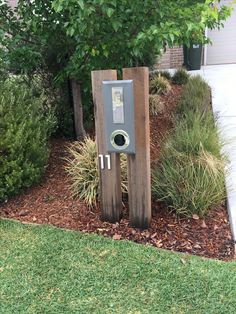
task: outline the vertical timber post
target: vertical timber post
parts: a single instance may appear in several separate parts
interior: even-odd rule
[[[117,80],[117,74],[116,70],[103,70],[99,71],[92,71],[93,102],[95,107],[95,115],[96,137],[98,157],[99,155],[103,161],[101,164],[98,160],[99,168],[99,178],[100,190],[99,192],[102,209],[102,219],[106,221],[113,222],[119,221],[121,215],[122,207],[121,177],[120,162],[120,154],[112,153],[108,165],[106,156],[107,156],[106,146],[105,127],[105,118],[103,104],[103,97],[102,82],[110,80]]]
[[[83,126],[83,110],[81,94],[81,87],[79,83],[77,83],[73,78],[71,81],[71,85],[73,102],[74,118],[75,130],[76,140],[82,140],[85,138],[86,134],[86,133]]]
[[[137,67],[135,68],[127,68],[123,69],[123,79],[128,80],[133,80],[134,84],[135,129],[135,141],[136,153],[133,155],[128,155],[128,179],[129,201],[129,207],[130,225],[143,229],[148,228],[151,218],[151,186],[150,163],[150,137],[149,114],[149,72],[147,67]]]

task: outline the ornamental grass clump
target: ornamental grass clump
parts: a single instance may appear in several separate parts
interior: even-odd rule
[[[203,115],[198,112],[189,111],[185,114],[184,118],[175,120],[175,127],[173,131],[169,137],[166,145],[174,148],[175,150],[185,154],[190,154],[193,156],[199,156],[203,149],[217,158],[221,159],[221,155],[220,151],[222,144],[219,138],[217,129],[212,113],[209,111]]]
[[[177,70],[174,74],[172,78],[172,82],[177,85],[183,85],[187,84],[190,77],[190,76],[187,71],[183,68],[181,68]]]
[[[164,95],[170,92],[171,88],[171,86],[168,80],[160,75],[161,74],[157,74],[151,79],[150,84],[150,94],[153,94]]]
[[[80,142],[73,144],[68,148],[69,156],[66,160],[68,164],[66,169],[71,179],[71,189],[74,197],[77,197],[85,201],[89,206],[96,205],[96,203],[98,192],[98,187],[99,183],[98,174],[97,158],[96,145],[94,141],[90,138],[86,138],[84,142]]]
[[[99,192],[99,179],[98,172],[97,155],[96,142],[88,137],[82,142],[78,142],[71,144],[68,148],[69,157],[66,158],[67,163],[66,170],[70,178],[71,184],[71,190],[74,197],[78,198],[86,203],[89,207],[93,207],[97,205],[97,200]],[[121,165],[122,185],[122,189],[123,193],[127,193],[127,185],[126,164],[126,160],[125,155],[121,154]]]
[[[169,81],[173,80],[172,79],[172,75],[171,72],[167,71],[169,70],[164,70],[158,71],[160,70],[155,70],[149,73],[149,76],[150,82],[155,76],[159,76],[163,77]]]
[[[211,93],[209,85],[202,78],[199,74],[195,76],[191,77],[186,85],[184,86],[183,91],[182,97],[178,105],[177,109],[177,113],[181,115],[185,115],[190,111],[199,112],[203,114],[207,111],[212,111],[211,104]]]
[[[224,172],[226,161],[225,157],[221,155],[222,144],[219,140],[218,134],[210,104],[210,90],[207,84],[199,77],[191,78],[184,89],[180,105],[185,104],[180,109],[174,120],[175,126],[169,135],[161,153],[161,156],[153,170],[152,175],[152,192],[154,198],[165,203],[170,210],[174,210],[179,214],[189,216],[196,214],[200,216],[205,215],[210,208],[220,205],[226,199],[225,180]],[[195,102],[191,100],[191,92],[192,91]],[[187,104],[189,100],[189,107]]]
[[[164,77],[165,78],[169,81],[173,80],[172,79],[172,76],[170,72],[167,70],[163,71],[165,70],[161,71],[160,72],[160,76]]]
[[[165,109],[165,105],[164,104],[161,100],[159,95],[149,95],[149,109],[150,115],[156,115],[164,113]]]
[[[218,206],[225,199],[224,164],[223,160],[217,158],[203,149],[200,154],[196,157],[190,154],[177,152],[173,147],[169,147],[162,153],[160,165],[153,171],[152,184],[152,193],[159,201],[163,201],[170,209],[175,211],[179,214],[187,216],[191,216],[195,214],[202,216],[206,214],[211,207]]]

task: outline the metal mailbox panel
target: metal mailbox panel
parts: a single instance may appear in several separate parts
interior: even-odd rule
[[[135,153],[135,131],[134,108],[133,80],[118,80],[116,81],[103,81],[103,97],[105,120],[105,125],[107,149],[108,152],[128,153],[133,154]]]

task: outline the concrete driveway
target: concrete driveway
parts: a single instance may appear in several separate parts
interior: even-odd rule
[[[226,170],[226,183],[228,198],[228,209],[234,241],[236,241],[236,64],[230,64],[228,65],[205,66],[199,71],[191,71],[191,74],[199,74],[208,82],[212,89],[212,93],[213,101],[212,105],[214,114],[219,128],[221,138],[224,144],[223,151],[228,158],[229,164]]]

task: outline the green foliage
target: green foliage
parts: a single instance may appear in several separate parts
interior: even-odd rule
[[[149,69],[154,69],[157,59],[157,54],[161,53],[158,50],[157,52],[155,47],[151,47],[151,44],[148,50],[144,46],[144,48],[140,55],[141,56],[132,56],[129,62],[129,66],[143,66],[151,68]],[[120,67],[118,64],[117,68],[119,69]]]
[[[172,78],[172,82],[175,84],[179,85],[183,85],[187,84],[188,81],[190,76],[187,71],[183,68],[181,68],[177,70],[174,74]]]
[[[171,73],[167,70],[166,71],[162,70],[164,71],[160,70],[162,71],[156,70],[154,70],[150,72],[149,77],[150,82],[154,77],[159,76],[163,77],[169,81],[171,81],[172,77]]]
[[[0,3],[0,22],[2,49],[7,59],[11,61],[12,66],[25,72],[33,71],[41,67],[48,68],[58,80],[64,80],[71,76],[83,82],[83,75],[88,74],[91,69],[116,68],[153,63],[155,55],[159,54],[164,45],[172,46],[176,44],[188,44],[192,42],[204,43],[208,40],[204,36],[206,26],[212,28],[222,26],[222,22],[229,16],[231,9],[223,5],[219,10],[208,4],[212,1],[183,0],[159,1],[158,5],[152,1],[106,0],[87,1],[61,0],[39,0],[29,1],[19,0],[14,15],[5,2]]]
[[[159,75],[156,75],[151,79],[150,84],[150,93],[153,94],[164,95],[171,91],[171,86],[168,80],[165,78]]]
[[[221,144],[218,137],[218,133],[212,113],[210,111],[205,113],[204,115],[199,112],[187,111],[184,117],[175,120],[175,127],[173,133],[169,138],[167,145],[184,154],[190,154],[194,156],[200,156],[203,149],[217,158],[220,158],[220,152]]]
[[[6,4],[0,3],[0,58],[3,64],[3,68],[10,73],[23,74],[28,82],[37,81],[37,89],[47,97],[47,102],[49,102],[51,107],[54,107],[58,122],[57,135],[73,136],[74,131],[73,126],[73,111],[70,97],[68,97],[68,88],[69,90],[68,78],[63,73],[69,57],[69,50],[73,52],[74,46],[73,41],[67,36],[63,28],[63,17],[59,15],[51,9],[52,0],[46,0],[24,1],[18,0],[18,5],[14,10],[10,9]]]
[[[167,71],[160,71],[160,75],[170,81],[172,80],[172,76],[170,72],[166,70]]]
[[[164,104],[161,100],[159,95],[149,95],[149,109],[150,115],[156,115],[161,114],[163,113],[165,109],[165,105]]]
[[[8,75],[7,71],[6,70],[5,65],[2,59],[1,58],[1,52],[0,55],[0,83],[5,80],[7,79]]]
[[[222,26],[222,22],[230,15],[230,9],[223,5],[218,11],[215,6],[209,5],[212,1],[174,0],[169,1],[161,0],[157,3],[151,0],[145,1],[115,0],[81,0],[77,1],[71,0],[36,0],[32,1],[18,0],[18,6],[13,11],[4,0],[0,2],[0,59],[4,61],[4,66],[10,71],[17,74],[22,73],[29,75],[40,73],[50,78],[49,85],[62,87],[68,80],[74,79],[81,84],[82,88],[87,90],[90,85],[90,71],[96,69],[115,68],[119,70],[123,67],[136,66],[151,66],[155,63],[155,59],[166,45],[170,47],[176,45],[189,44],[193,42],[202,43],[208,42],[204,35],[206,27],[212,28]],[[93,112],[90,105],[91,101],[91,93],[86,91],[83,95],[83,103],[86,108],[85,121],[89,120]]]
[[[190,78],[188,84],[185,85],[183,91],[183,95],[179,104],[177,108],[177,112],[181,115],[184,115],[190,111],[196,112],[204,114],[205,111],[207,111],[211,110],[211,93],[210,88],[206,82],[202,79],[200,75],[198,75]]]
[[[219,141],[217,129],[210,106],[210,90],[206,83],[199,77],[194,77],[189,80],[184,90],[181,102],[180,112],[175,121],[175,126],[168,138],[162,151],[159,163],[153,170],[153,182],[152,187],[154,197],[166,203],[169,208],[176,211],[177,213],[189,216],[196,214],[202,216],[206,214],[208,210],[214,206],[218,206],[226,197],[224,174],[225,159],[220,152],[222,144]],[[193,95],[189,92],[193,90]]]
[[[66,158],[67,163],[66,170],[69,175],[71,179],[71,189],[74,196],[84,201],[89,207],[96,206],[99,189],[99,179],[98,174],[97,155],[96,142],[88,137],[87,137],[84,142],[77,142],[68,147],[69,156],[70,157]],[[122,186],[123,192],[127,193],[127,186],[126,163],[126,159],[124,155],[121,155]]]
[[[35,90],[16,78],[11,78],[0,84],[0,175],[0,201],[6,200],[11,196],[19,193],[22,189],[30,186],[34,183],[39,181],[47,163],[48,157],[47,141],[55,125],[55,121],[54,116],[50,109],[43,106],[44,99],[43,95],[35,95]]]
[[[27,85],[31,86],[35,96],[41,97],[43,104],[44,108],[51,108],[54,112],[57,123],[53,131],[53,136],[64,136],[68,138],[74,138],[74,127],[73,110],[72,103],[70,106],[70,94],[65,83],[61,88],[50,85],[50,78],[45,77],[41,74],[37,75],[23,75],[19,76]]]
[[[55,11],[62,14],[68,18],[64,25],[68,35],[73,38],[78,36],[79,40],[76,45],[76,55],[72,58],[82,59],[87,55],[89,61],[87,65],[93,68],[119,68],[123,66],[137,65],[137,60],[144,58],[148,52],[154,52],[158,55],[165,44],[171,47],[176,44],[180,44],[194,42],[207,42],[204,35],[206,26],[210,28],[220,26],[222,22],[229,14],[231,11],[224,6],[218,11],[216,8],[209,5],[209,1],[185,0],[158,1],[158,5],[152,1],[107,0],[83,1],[76,2],[73,0],[53,0],[53,7]]]
[[[70,146],[68,150],[70,156],[71,157],[67,158],[68,165],[66,169],[72,181],[71,188],[74,196],[79,198],[84,201],[90,206],[96,205],[97,198],[98,192],[99,181],[98,176],[97,157],[96,144],[92,139],[86,137],[85,142],[79,142]]]
[[[56,135],[59,136],[64,136],[68,138],[73,138],[74,136],[74,128],[73,111],[73,107],[72,109],[69,105],[68,107],[68,103],[62,101],[58,101],[55,105],[55,114],[57,118],[58,128],[57,126]]]
[[[203,147],[198,156],[176,150],[168,143],[169,147],[163,150],[160,163],[154,171],[152,185],[153,191],[153,195],[161,201],[164,201],[170,209],[174,210],[179,214],[190,216],[197,214],[201,216],[205,215],[209,209],[220,204],[225,198],[226,194],[225,190],[224,161],[207,152]]]

